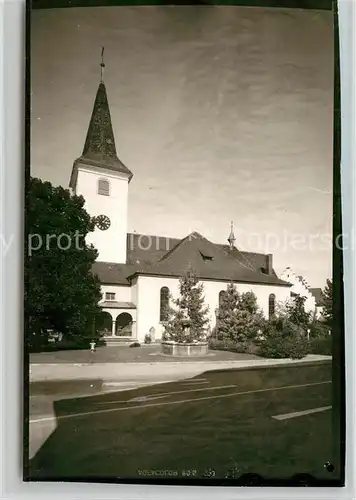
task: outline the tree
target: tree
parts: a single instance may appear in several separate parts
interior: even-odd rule
[[[223,340],[235,338],[238,334],[239,324],[237,320],[237,314],[238,304],[240,297],[238,292],[233,283],[229,283],[225,292],[221,292],[221,298],[217,315],[216,332],[217,337],[219,340]]]
[[[330,327],[332,326],[333,314],[333,300],[332,281],[328,279],[327,279],[325,288],[324,289],[322,293],[323,297],[323,317],[325,321]]]
[[[256,295],[252,292],[248,292],[239,294],[234,284],[230,283],[227,287],[226,291],[222,296],[217,318],[216,332],[219,339],[224,340],[228,339],[240,343],[254,340],[260,327],[263,325],[263,316],[258,308]]]
[[[61,187],[55,187],[49,182],[44,182],[39,179],[31,178],[28,185],[25,222],[27,234],[25,264],[25,292],[24,301],[27,324],[27,339],[31,344],[34,333],[36,338],[45,338],[48,329],[56,330],[68,336],[84,336],[92,333],[94,318],[100,311],[98,304],[101,296],[99,279],[91,273],[91,268],[98,254],[94,247],[85,243],[85,236],[94,229],[94,222],[84,208],[84,197],[71,195],[69,191]]]
[[[199,282],[198,278],[194,271],[188,269],[184,276],[180,280],[179,285],[180,297],[176,299],[171,298],[171,303],[175,306],[168,309],[168,320],[165,326],[165,339],[179,342],[191,342],[204,340],[206,336],[206,328],[209,321],[208,316],[209,308],[205,304],[203,284]],[[189,321],[189,328],[184,328],[184,324],[187,317]]]
[[[252,315],[256,315],[257,314],[259,310],[257,302],[257,298],[255,294],[252,292],[248,292],[241,294],[239,302],[238,300],[238,305],[239,309],[247,311],[248,313]]]
[[[305,311],[305,305],[306,297],[296,295],[290,303],[288,303],[286,307],[287,317],[290,322],[295,325],[302,328],[306,331],[311,322],[311,314]]]

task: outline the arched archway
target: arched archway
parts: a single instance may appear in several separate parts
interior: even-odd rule
[[[101,333],[103,333],[107,335],[111,335],[112,331],[112,317],[109,313],[105,311],[101,311],[97,317],[96,318],[96,329]]]
[[[125,336],[129,337],[132,336],[132,327],[133,319],[131,315],[129,313],[123,312],[117,316],[116,321],[115,334],[118,336]]]

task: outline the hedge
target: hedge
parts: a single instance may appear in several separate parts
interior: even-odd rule
[[[313,338],[310,341],[310,353],[314,354],[327,355],[332,355],[332,335],[327,335],[329,336]]]

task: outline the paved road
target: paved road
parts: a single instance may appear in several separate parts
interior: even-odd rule
[[[301,470],[321,476],[325,475],[323,464],[330,459],[332,446],[331,415],[331,371],[330,362],[317,365],[246,370],[224,370],[217,372],[206,372],[193,378],[135,389],[127,387],[125,391],[97,394],[103,388],[89,380],[43,385],[38,385],[31,398],[30,450],[33,473],[42,477],[51,476],[69,477],[81,475],[115,475],[132,476],[139,468],[141,475],[155,467],[169,466],[170,470],[181,471],[184,463],[191,463],[194,470],[201,464],[208,466],[207,456],[222,468],[229,468],[237,452],[240,470],[267,472]],[[85,394],[89,397],[69,397],[69,391]],[[240,455],[243,448],[247,457]],[[213,442],[218,435],[219,441]]]

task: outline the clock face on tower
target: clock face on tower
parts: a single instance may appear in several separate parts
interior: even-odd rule
[[[101,230],[106,230],[110,228],[111,222],[108,216],[104,215],[100,215],[95,218],[95,225]]]

